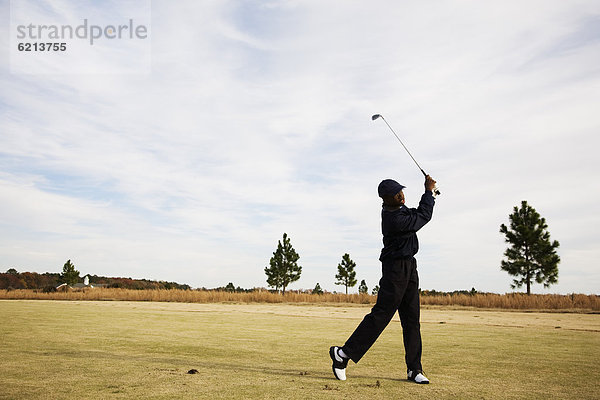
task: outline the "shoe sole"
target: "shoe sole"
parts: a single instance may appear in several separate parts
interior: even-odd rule
[[[414,383],[419,384],[427,384],[431,383],[429,381],[417,382],[415,380],[408,378],[407,380]]]

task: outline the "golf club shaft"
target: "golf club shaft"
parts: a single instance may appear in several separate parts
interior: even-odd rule
[[[427,175],[415,159],[399,137],[387,121],[381,114],[380,116],[397,139],[404,148],[414,162],[426,178]]]
[[[380,114],[376,114],[372,116],[372,120],[374,120],[378,118],[382,118],[390,130],[394,135],[409,155],[414,162],[425,177],[427,177],[427,173],[423,170],[407,148],[399,137],[384,117]],[[442,193],[436,188],[438,187],[434,187],[433,191],[434,195],[439,195]]]

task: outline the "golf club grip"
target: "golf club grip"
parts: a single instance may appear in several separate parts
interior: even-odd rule
[[[438,187],[434,187],[432,191],[436,196],[440,195],[442,193],[436,188]],[[426,178],[427,176],[427,175],[424,170],[421,169],[421,171]]]
[[[441,194],[441,192],[436,188],[438,187],[434,187],[432,191],[436,196]],[[421,169],[420,169],[424,176],[427,177],[427,175],[425,171]]]

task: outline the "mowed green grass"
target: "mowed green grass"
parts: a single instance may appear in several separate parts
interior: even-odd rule
[[[524,313],[435,308],[422,310],[423,364],[431,385],[419,385],[406,381],[402,332],[397,316],[359,364],[349,363],[347,382],[339,382],[332,377],[328,346],[342,344],[369,310],[368,306],[330,306],[283,304],[194,304],[137,302],[21,301],[3,300],[0,306],[0,399],[130,399],[134,398],[157,399],[239,398],[290,399],[332,398],[513,399],[591,399],[600,397],[600,315]],[[198,374],[187,374],[190,369],[196,369]]]

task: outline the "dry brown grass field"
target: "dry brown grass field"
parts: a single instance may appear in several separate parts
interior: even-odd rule
[[[205,303],[97,301],[0,300],[0,399],[339,399],[399,398],[426,399],[598,399],[598,381],[600,377],[600,315],[588,313],[507,312],[437,306],[422,310],[423,364],[431,385],[417,385],[406,380],[401,325],[396,316],[360,363],[348,365],[348,381],[340,382],[333,377],[328,351],[329,346],[342,344],[371,307],[367,304],[247,303]]]
[[[322,295],[315,295],[307,293],[289,292],[283,295],[266,291],[239,292],[184,290],[133,290],[113,288],[95,288],[76,291],[45,293],[34,290],[0,290],[0,299],[57,300],[150,301],[157,302],[212,303],[226,302],[241,303],[324,303],[347,304],[375,304],[376,296],[365,294],[338,294],[326,293]],[[471,295],[457,294],[455,295],[421,295],[421,304],[425,306],[453,306],[492,309],[535,310],[569,312],[600,312],[600,296],[579,294],[559,295],[492,294],[477,294]]]

